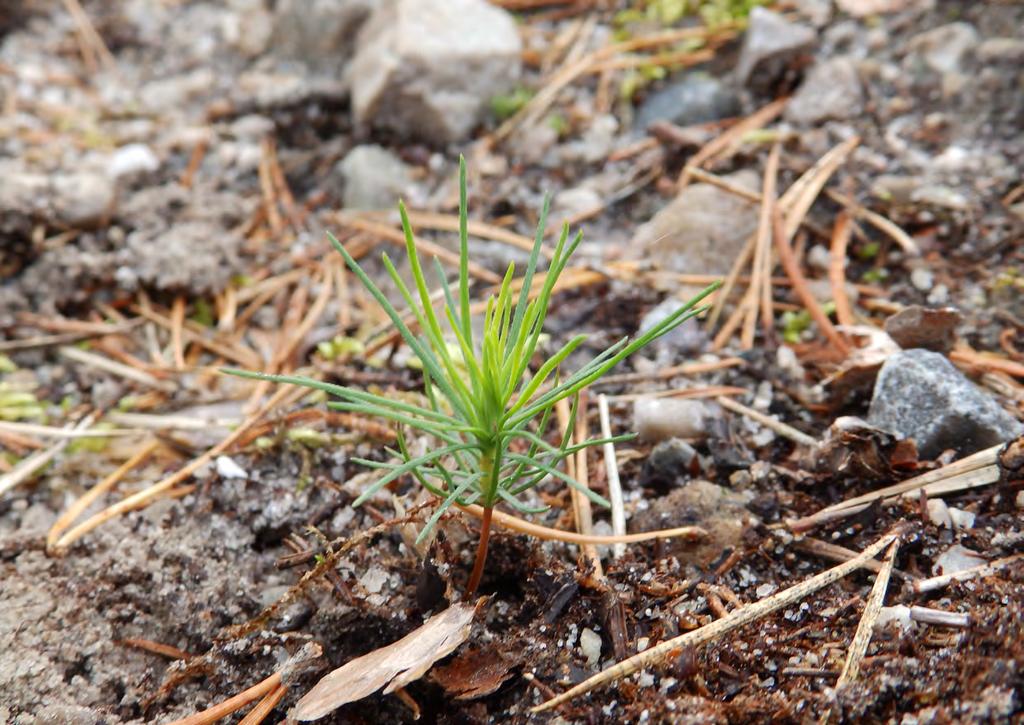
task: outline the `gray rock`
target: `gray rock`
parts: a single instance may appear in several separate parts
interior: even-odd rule
[[[375,145],[362,145],[354,148],[336,165],[336,172],[340,177],[343,184],[343,203],[345,208],[361,210],[393,209],[410,182],[409,169],[400,159],[385,148]]]
[[[967,548],[959,544],[954,544],[941,553],[936,559],[932,569],[934,575],[952,574],[986,564],[988,560],[980,553]]]
[[[279,57],[301,61],[315,70],[322,71],[339,70],[354,52],[358,33],[369,17],[375,3],[371,0],[278,0],[275,12],[274,30],[271,40],[272,51]]]
[[[354,120],[359,124],[381,127],[434,143],[446,143],[465,138],[481,118],[491,98],[512,88],[520,74],[521,39],[512,15],[482,0],[390,0],[377,8],[359,35],[356,54],[346,72],[351,85]]]
[[[813,124],[832,119],[848,119],[859,115],[863,111],[864,97],[863,90],[855,62],[849,57],[836,57],[816,65],[807,76],[796,93],[787,106],[786,118],[798,124]]]
[[[698,274],[727,274],[734,260],[757,225],[758,205],[709,184],[691,184],[648,222],[639,228],[631,241],[627,255],[634,259],[656,259],[660,269]],[[753,171],[744,170],[725,177],[733,183],[755,191],[759,190],[759,179]]]
[[[641,485],[645,486],[672,487],[678,479],[686,478],[693,472],[691,468],[697,458],[697,452],[691,444],[677,438],[670,438],[657,444],[644,463],[641,478]]]
[[[924,177],[883,174],[877,177],[871,187],[873,195],[895,206],[912,205],[932,206],[959,211],[967,211],[970,207],[970,200],[963,194],[947,186],[931,183]]]
[[[930,206],[939,207],[959,211],[967,211],[970,206],[970,201],[964,194],[944,185],[936,184],[924,184],[916,189],[912,195],[912,202]]]
[[[49,183],[46,175],[26,172],[19,167],[5,164],[0,167],[0,177],[3,181],[0,185],[0,229],[6,231],[18,228],[26,228],[31,226],[31,219],[47,216],[48,207],[47,200]],[[21,221],[15,225],[15,220]]]
[[[917,348],[943,352],[951,350],[956,339],[956,328],[962,320],[962,316],[955,308],[930,309],[915,304],[888,317],[884,324],[885,331],[902,349],[912,349]]]
[[[820,28],[828,24],[832,17],[833,11],[831,0],[793,0],[792,4],[798,13],[809,22],[816,27]]]
[[[979,43],[979,35],[973,26],[964,22],[953,22],[916,35],[908,43],[909,49],[920,57],[929,68],[940,73],[949,73],[959,71],[963,60]]]
[[[1024,39],[1008,37],[998,37],[986,39],[978,45],[976,51],[978,59],[986,63],[1007,61],[1012,62],[1024,62]]]
[[[700,350],[708,339],[706,334],[696,320],[691,318],[679,325],[670,332],[659,338],[653,345],[661,347],[668,347],[683,353],[692,353]],[[641,334],[646,332],[683,307],[687,303],[675,296],[671,296],[650,310],[641,320],[638,331]]]
[[[601,194],[597,190],[583,186],[566,189],[556,193],[553,199],[551,218],[558,219],[573,217],[602,207],[603,203]]]
[[[742,85],[750,85],[756,80],[758,86],[765,82],[770,83],[793,57],[809,49],[817,41],[817,33],[808,26],[790,22],[775,12],[759,7],[754,7],[749,14],[749,23],[744,39],[736,69],[736,79]]]
[[[226,12],[222,20],[222,33],[225,41],[248,58],[254,58],[266,52],[277,24],[275,14],[265,7],[264,0],[231,0],[230,5],[234,12]]]
[[[116,191],[113,183],[106,175],[92,172],[63,173],[50,176],[29,172],[0,170],[0,217],[31,217],[55,224],[73,227],[93,227],[107,220],[113,215],[116,201]]]
[[[592,118],[589,126],[578,139],[561,145],[559,156],[568,163],[581,161],[585,163],[593,163],[606,159],[611,154],[618,139],[619,124],[617,119],[611,114],[601,114]]]
[[[672,438],[704,439],[708,437],[710,430],[720,416],[720,409],[716,406],[712,407],[700,400],[648,397],[636,399],[634,406],[634,428],[642,439],[656,441]]]
[[[1014,438],[1024,432],[1024,426],[999,406],[997,402],[972,383],[941,354],[920,349],[899,352],[890,356],[882,367],[875,385],[868,418],[869,423],[915,441],[922,458],[933,458],[951,447],[963,456]]]
[[[134,231],[127,236],[125,249],[119,254],[118,280],[123,286],[132,287],[133,278],[161,290],[192,290],[205,293],[218,292],[226,286],[238,264],[238,253],[242,240],[240,236],[211,223],[200,221],[188,221],[175,224],[158,234],[151,234],[149,230]]]
[[[657,121],[666,121],[682,126],[694,125],[737,115],[740,111],[740,101],[735,91],[717,79],[705,73],[690,73],[648,96],[637,110],[635,126],[644,130]]]

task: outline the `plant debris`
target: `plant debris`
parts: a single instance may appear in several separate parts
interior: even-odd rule
[[[396,642],[354,659],[325,676],[299,700],[292,712],[293,717],[302,721],[318,720],[343,705],[363,698],[381,689],[387,694],[400,690],[426,673],[434,663],[450,654],[469,638],[473,617],[484,598],[475,603],[454,604],[444,611],[429,618],[424,624]]]

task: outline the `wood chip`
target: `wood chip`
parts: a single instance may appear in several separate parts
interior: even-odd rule
[[[396,642],[354,659],[325,676],[298,702],[290,716],[301,721],[317,720],[345,704],[362,699],[383,688],[387,695],[418,679],[438,660],[448,655],[468,639],[477,605],[464,603],[452,606],[443,612],[430,618],[420,627]]]
[[[431,676],[450,695],[459,700],[472,700],[494,693],[508,680],[514,667],[518,664],[518,660],[491,647],[486,648],[474,647],[460,654],[448,665],[435,668]]]

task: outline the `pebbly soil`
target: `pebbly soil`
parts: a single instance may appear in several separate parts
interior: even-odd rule
[[[917,502],[879,507],[813,534],[858,551],[902,521],[911,523],[886,602],[969,613],[969,628],[880,629],[856,684],[836,694],[833,689],[874,577],[863,571],[731,636],[576,700],[554,714],[528,715],[547,695],[523,674],[557,692],[648,645],[712,621],[722,591],[752,603],[832,565],[805,551],[784,523],[880,485],[814,469],[793,443],[752,422],[715,409],[711,431],[690,440],[698,456],[690,468],[655,472],[650,441],[618,449],[631,529],[738,520],[737,508],[697,501],[686,484],[706,479],[736,494],[747,526],[722,526],[710,546],[632,544],[621,558],[604,558],[608,587],[592,585],[573,547],[498,531],[481,591],[492,597],[466,645],[407,691],[429,722],[817,722],[827,710],[840,722],[1011,722],[1023,709],[1024,573],[1020,566],[923,596],[909,588],[954,543],[993,558],[1019,553],[1024,545],[1017,480],[948,498],[977,517],[966,531],[938,527]],[[0,1],[0,153],[7,178],[32,173],[71,180],[39,210],[5,208],[0,225],[0,324],[8,341],[52,333],[45,320],[115,321],[136,316],[141,299],[167,311],[182,296],[191,319],[244,276],[267,278],[301,268],[309,300],[320,289],[312,282],[342,195],[334,166],[358,142],[381,143],[413,168],[409,192],[418,207],[446,207],[457,152],[472,150],[470,142],[441,149],[352,126],[345,92],[334,80],[276,60],[272,44],[224,30],[257,15],[246,3],[83,3],[119,68],[91,78],[76,44],[76,26],[59,4],[26,3],[21,14],[6,14]],[[461,592],[472,563],[473,523],[451,515],[424,559],[397,524],[355,545],[334,571],[245,637],[230,634],[279,599],[316,563],[313,554],[394,518],[418,500],[408,481],[354,510],[361,469],[350,457],[379,455],[385,436],[313,419],[311,440],[289,435],[283,416],[314,401],[275,412],[262,437],[229,452],[248,478],[231,478],[207,465],[177,495],[107,522],[56,557],[45,552],[45,533],[74,499],[130,456],[139,439],[65,450],[43,473],[0,497],[0,721],[20,724],[169,722],[222,701],[268,676],[307,641],[321,644],[325,657],[295,681],[267,722],[282,722],[288,708],[328,670],[401,637]],[[864,315],[878,322],[901,304],[955,305],[964,316],[959,336],[981,352],[1024,347],[1020,199],[1005,201],[1020,182],[1024,108],[1019,62],[978,52],[985,40],[1021,33],[1024,11],[1017,4],[937,2],[858,20],[835,9],[817,30],[816,58],[862,58],[863,111],[850,119],[783,123],[782,183],[787,185],[837,141],[856,133],[863,142],[832,184],[907,229],[925,252],[913,260],[871,229],[854,241],[847,276],[882,291]],[[608,161],[608,155],[645,137],[628,123],[632,108],[614,107],[620,124],[606,144],[592,131],[594,82],[578,81],[558,103],[570,127],[560,136],[539,130],[475,157],[486,168],[471,179],[475,218],[519,217],[514,230],[529,236],[541,195],[588,187],[604,193],[627,188],[645,163],[654,179],[586,220],[585,258],[596,265],[627,253],[636,229],[669,201],[669,187],[694,147],[658,143],[654,156]],[[45,346],[9,354],[19,369],[2,380],[29,386],[55,426],[92,407],[107,409],[149,396],[148,413],[189,413],[227,401],[225,417],[237,417],[250,390],[204,375],[200,367],[224,362],[208,354],[194,359],[195,373],[162,372],[176,386],[169,396],[76,363]],[[741,399],[818,438],[838,415],[866,415],[871,386],[838,399],[814,393],[833,365],[813,326],[788,356],[763,339],[739,366],[676,381],[680,385],[730,385],[750,391]],[[633,330],[670,289],[620,278],[559,295],[549,327],[555,342],[581,330],[592,334],[590,350]],[[399,354],[382,367],[318,359],[314,345],[340,333],[362,337],[380,315],[358,303],[342,331],[334,298],[300,347],[298,364],[316,363],[334,379],[405,390],[418,382]],[[289,188],[310,213],[299,229],[274,232],[260,215],[263,138],[272,138]],[[162,452],[118,485],[126,493],[159,480],[217,442],[227,431],[212,424],[207,430],[160,433]],[[977,30],[974,50],[944,74],[921,61],[921,35],[957,20]],[[97,178],[113,147],[140,142],[159,152],[159,168],[136,171],[105,192]],[[376,695],[341,709],[322,722],[412,722],[412,712],[397,698]],[[644,372],[713,355],[699,331],[685,343],[662,344],[618,372]],[[249,341],[262,352],[272,348],[297,298],[278,293],[253,315]],[[170,345],[164,330],[135,326],[108,343],[141,359]],[[544,48],[579,15],[523,15],[530,48]],[[738,92],[743,116],[797,84],[806,69],[799,63],[771,89]],[[717,172],[763,169],[768,145],[748,143]],[[551,484],[541,494],[553,508],[545,525],[572,527],[568,496]],[[494,243],[474,243],[483,264],[500,271],[513,253]],[[665,381],[609,385],[605,393],[632,394],[666,388]],[[740,50],[734,41],[708,68],[724,78]],[[1020,385],[992,393],[1020,419]],[[631,405],[613,404],[615,432],[632,429]],[[838,207],[821,199],[811,218],[828,229]],[[157,654],[137,646],[140,640],[168,645],[189,658]],[[296,537],[311,554],[297,566],[285,566]],[[32,450],[2,439],[9,467]],[[589,457],[593,487],[604,487],[602,457]],[[207,147],[189,186],[180,183],[200,145]],[[611,26],[612,10],[588,9],[601,27]],[[897,479],[934,465],[923,461],[892,472]],[[524,83],[539,83],[539,71],[528,64]]]

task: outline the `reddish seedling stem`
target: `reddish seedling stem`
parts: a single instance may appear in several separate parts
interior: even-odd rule
[[[493,511],[493,507],[487,507],[483,509],[483,513],[475,563],[467,586],[466,595],[467,600],[475,594],[477,590],[481,580],[487,555],[491,522]]]

